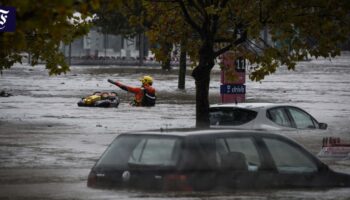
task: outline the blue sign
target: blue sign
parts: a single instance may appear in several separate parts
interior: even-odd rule
[[[245,94],[246,92],[246,86],[244,85],[224,84],[226,85],[221,85],[220,88],[220,93],[223,94]]]
[[[16,26],[16,11],[15,7],[5,6],[0,6],[0,32],[15,32]]]

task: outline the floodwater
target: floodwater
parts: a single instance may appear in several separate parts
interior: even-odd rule
[[[135,130],[183,127],[193,127],[195,123],[194,82],[190,75],[186,79],[186,91],[177,90],[177,75],[173,73],[162,73],[153,68],[147,69],[147,73],[155,77],[154,85],[158,91],[158,105],[152,108],[137,108],[127,105],[132,96],[107,82],[108,77],[132,85],[139,85],[138,78],[143,75],[140,67],[133,70],[120,70],[114,66],[72,66],[71,71],[64,75],[49,77],[44,66],[31,67],[24,65],[17,65],[9,70],[5,70],[0,78],[0,91],[4,90],[14,96],[0,98],[0,199],[158,199],[280,199],[350,199],[350,188],[345,188],[314,190],[307,189],[291,190],[286,189],[282,190],[234,191],[230,193],[152,193],[129,190],[106,190],[86,188],[86,180],[90,169],[115,136],[122,132]],[[314,133],[299,133],[297,139],[315,153],[320,150],[322,137],[337,136],[350,143],[350,54],[346,54],[331,61],[323,59],[299,63],[295,71],[288,71],[283,67],[274,74],[257,83],[247,80],[247,102],[270,102],[289,103],[303,108],[322,122],[328,123],[329,128],[326,132]],[[122,101],[118,108],[86,108],[76,106],[79,99],[96,91],[117,91]],[[219,100],[219,74],[216,69],[212,75],[210,90],[210,102],[216,104]],[[325,161],[335,170],[350,173],[350,159]]]

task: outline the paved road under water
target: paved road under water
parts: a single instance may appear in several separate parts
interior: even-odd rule
[[[100,66],[72,66],[72,71],[64,75],[49,77],[43,66],[32,67],[17,65],[9,70],[5,70],[0,78],[0,89],[13,94],[13,96],[0,98],[0,199],[170,199],[319,199],[350,199],[350,188],[319,190],[286,190],[236,191],[229,193],[150,193],[126,190],[103,190],[86,188],[86,181],[89,170],[111,141],[118,134],[126,131],[158,128],[193,127],[195,123],[194,84],[192,77],[186,77],[186,91],[177,90],[177,75],[172,73],[161,73],[157,70],[147,70],[155,79],[155,86],[158,91],[158,105],[153,108],[137,108],[129,106],[128,101],[133,97],[106,82],[108,78],[119,80],[127,84],[139,85],[138,78],[143,74],[133,71],[119,71],[116,67]],[[295,72],[282,68],[259,83],[247,81],[247,102],[270,102],[289,103],[303,108],[316,117],[319,121],[328,123],[330,129],[319,134],[299,132],[297,139],[314,153],[320,151],[322,136],[339,136],[350,142],[350,55],[345,55],[332,60],[317,60],[299,63]],[[122,99],[119,108],[83,108],[76,105],[80,98],[95,91],[117,91]],[[210,88],[210,103],[217,103],[219,99],[219,73],[213,73]],[[350,173],[350,160],[326,160],[334,170]]]

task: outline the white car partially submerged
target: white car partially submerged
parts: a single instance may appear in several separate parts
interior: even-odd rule
[[[314,117],[302,109],[295,106],[290,105],[267,103],[239,103],[237,104],[234,103],[230,104],[216,104],[210,106],[210,124],[212,128],[226,128],[243,129],[266,130],[304,130],[323,129],[327,129],[327,124],[318,122]]]

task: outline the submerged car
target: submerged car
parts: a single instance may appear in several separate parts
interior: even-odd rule
[[[210,122],[211,127],[216,128],[252,129],[259,130],[298,130],[327,129],[327,124],[318,122],[314,117],[302,109],[295,106],[269,103],[241,103],[237,104],[231,103],[233,104],[219,104],[211,105],[209,110]]]
[[[162,191],[166,190],[195,191],[246,188],[276,188],[317,187],[350,187],[350,175],[333,171],[301,146],[292,140],[280,135],[256,131],[213,129],[209,130],[183,130],[149,131],[120,134],[110,145],[89,173],[87,184],[89,187],[106,188],[132,188],[158,190]]]

